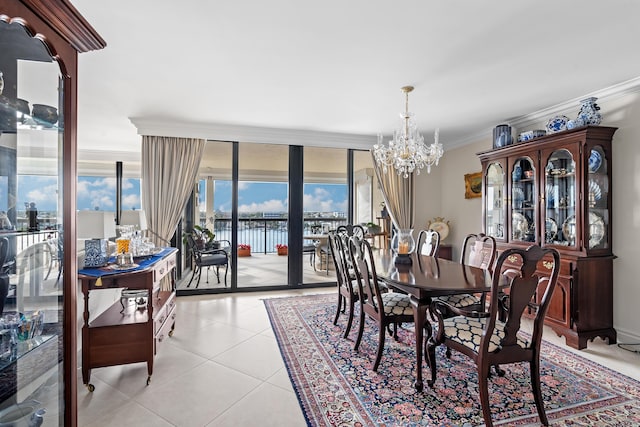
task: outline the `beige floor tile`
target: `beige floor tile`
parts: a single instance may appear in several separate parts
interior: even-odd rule
[[[204,363],[207,359],[192,352],[180,348],[170,343],[158,347],[158,351],[163,357],[156,357],[154,361],[153,373],[150,386],[157,386],[173,379],[187,372]],[[146,362],[115,366],[96,369],[92,370],[92,380],[96,377],[130,397],[134,397],[147,391],[148,387],[146,383],[148,374]]]
[[[221,353],[222,353],[254,336],[257,333],[226,324],[216,322],[204,326],[200,328],[188,330],[177,328],[171,340],[171,344],[188,351],[209,359]]]
[[[235,315],[230,317],[227,321],[220,321],[228,324],[257,333],[263,332],[271,328],[269,319],[264,303],[260,301],[261,305],[252,306],[242,311],[238,311]]]
[[[294,392],[293,386],[292,384],[286,367],[283,367],[265,381],[288,391]]]
[[[286,391],[267,383],[263,384],[239,401],[206,427],[225,427],[248,426],[300,427],[307,425],[299,405],[297,398],[294,393]]]
[[[79,422],[79,426],[92,427],[120,427],[125,426],[148,427],[169,427],[174,426],[166,420],[139,404],[133,401],[128,401],[122,405],[115,411],[99,419],[95,419],[87,422],[88,423]]]
[[[285,366],[277,343],[275,339],[260,335],[256,335],[248,340],[217,356],[213,360],[219,363],[264,381]]]
[[[78,426],[87,426],[96,421],[121,412],[124,405],[131,400],[129,397],[115,388],[103,382],[97,378],[92,378],[92,382],[95,386],[95,391],[92,393],[88,391],[86,387],[82,386],[82,381],[79,377],[78,384],[78,395],[77,399],[78,411]]]
[[[137,402],[173,424],[180,426],[201,426],[205,425],[213,420],[261,384],[261,381],[211,361],[208,361],[183,375],[177,377],[173,380],[157,386],[148,387],[147,392],[135,398]]]

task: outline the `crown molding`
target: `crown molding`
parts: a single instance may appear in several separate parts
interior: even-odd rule
[[[599,102],[605,102],[609,100],[638,92],[640,92],[640,76],[618,84],[574,98],[558,104],[524,115],[505,119],[499,123],[505,123],[517,129],[523,129],[541,122],[545,122],[552,117],[568,110],[575,109],[581,100],[591,97],[597,97]],[[493,128],[488,128],[454,141],[448,141],[447,145],[447,149],[459,148],[468,145],[487,139],[491,140]]]
[[[136,128],[139,135],[156,135],[182,137],[203,138],[209,140],[231,141],[338,148],[348,148],[369,150],[377,141],[377,135],[364,135],[339,133],[294,129],[248,126],[220,123],[172,122],[165,120],[140,117],[130,117],[129,119]],[[549,118],[576,107],[580,100],[590,97],[597,97],[600,102],[630,94],[640,91],[640,76],[621,83],[571,99],[525,115],[508,118],[500,121],[518,129],[522,129],[545,121]],[[463,147],[484,140],[490,140],[493,128],[485,128],[464,137],[447,141],[444,151]]]
[[[88,149],[78,149],[77,158],[78,156],[78,162],[86,161],[91,162],[107,162],[111,163],[117,161],[137,163],[141,162],[141,151],[112,151]]]
[[[257,143],[311,146],[334,148],[370,149],[377,141],[377,136],[327,132],[295,129],[247,126],[219,123],[209,123],[167,122],[166,120],[130,117],[130,121],[137,129],[139,135],[155,135],[179,137],[201,138],[209,140],[250,142]]]
[[[590,97],[597,97],[599,103],[608,101],[608,100],[630,94],[640,91],[640,77],[635,78],[591,93],[589,93],[532,113],[506,120],[513,126],[519,128],[523,128],[541,122],[545,122],[550,118],[567,110],[576,109],[576,105],[580,105],[580,101]]]

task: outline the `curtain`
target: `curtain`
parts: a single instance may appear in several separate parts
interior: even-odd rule
[[[394,225],[398,229],[414,229],[414,223],[415,206],[414,199],[414,185],[415,179],[413,172],[406,178],[396,173],[395,169],[391,166],[385,172],[382,166],[377,163],[371,150],[374,168],[388,212]]]
[[[153,239],[158,246],[166,245],[174,233],[186,204],[195,184],[201,159],[204,153],[205,139],[152,136],[143,135],[142,140],[142,156],[141,160],[142,180],[143,208],[146,212],[147,224]]]

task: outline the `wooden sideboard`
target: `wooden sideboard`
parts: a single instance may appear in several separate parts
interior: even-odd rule
[[[452,260],[452,246],[450,245],[446,245],[440,244],[438,251],[438,258],[446,259],[448,260]]]
[[[82,330],[82,370],[83,382],[91,392],[96,388],[90,383],[91,369],[95,368],[141,362],[146,362],[148,373],[147,384],[149,384],[153,373],[153,361],[159,345],[168,337],[172,335],[175,326],[176,308],[175,273],[177,248],[165,248],[161,254],[150,259],[137,270],[102,275],[84,274],[81,270],[78,275],[81,281],[84,298],[84,324]],[[146,299],[146,306],[140,307],[135,301],[131,304],[125,300],[117,301],[90,322],[89,299],[91,293],[110,288],[126,288],[132,290],[147,290],[150,297]],[[171,282],[171,290],[161,290],[160,285],[164,277],[169,277]]]

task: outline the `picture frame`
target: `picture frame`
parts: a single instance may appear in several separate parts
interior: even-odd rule
[[[465,190],[465,199],[477,198],[481,197],[482,193],[482,172],[464,174]]]

